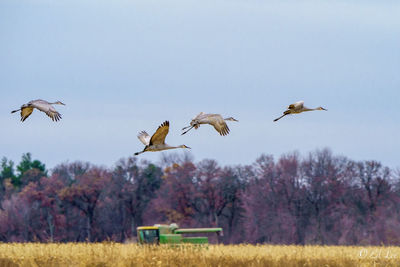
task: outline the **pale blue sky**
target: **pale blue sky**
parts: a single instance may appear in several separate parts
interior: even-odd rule
[[[166,141],[172,145],[186,144],[192,148],[191,152],[196,160],[212,158],[223,164],[247,164],[253,162],[262,152],[277,156],[297,149],[303,155],[318,148],[330,147],[335,154],[345,155],[354,160],[378,160],[391,167],[400,167],[400,109],[400,5],[398,1],[316,1],[186,0],[100,1],[50,0],[28,1],[2,0],[0,4],[0,126],[0,155],[19,162],[22,153],[28,152],[51,168],[62,162],[80,160],[111,166],[121,157],[126,157],[144,148],[136,137],[138,131],[145,130],[151,133],[165,120],[170,120],[170,131]],[[180,129],[188,124],[200,111],[236,117],[240,123],[229,122],[231,134],[222,138],[208,125],[180,137]],[[24,103],[37,98],[53,101],[62,100],[67,106],[56,106],[64,118],[55,124],[42,113],[36,111],[22,124],[18,115],[9,112]],[[323,105],[329,112],[318,111],[283,118],[275,124],[272,120],[281,114],[287,105],[303,99],[308,107]],[[138,157],[157,162],[161,156],[157,153],[146,153]]]

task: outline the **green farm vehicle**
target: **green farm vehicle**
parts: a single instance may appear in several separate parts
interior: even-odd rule
[[[215,233],[219,236],[223,235],[223,228],[179,228],[177,224],[174,223],[169,225],[156,224],[153,226],[145,226],[137,227],[137,236],[139,244],[183,244],[187,243],[192,244],[208,244],[208,237],[204,236],[191,236],[196,234],[205,233]]]

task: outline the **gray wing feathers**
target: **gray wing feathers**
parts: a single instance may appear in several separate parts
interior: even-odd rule
[[[35,101],[30,101],[28,104],[33,107],[43,112],[48,116],[54,121],[57,121],[61,119],[61,114],[58,112],[56,110],[53,106],[46,101],[42,100],[33,100]]]
[[[140,141],[146,146],[149,145],[151,137],[150,136],[146,131],[141,131],[143,132],[140,132],[138,136],[137,136]]]
[[[214,128],[218,131],[220,135],[224,136],[228,134],[229,134],[229,129],[225,121],[222,117],[221,115],[215,114],[211,114],[213,115],[209,117],[209,123],[214,126]]]

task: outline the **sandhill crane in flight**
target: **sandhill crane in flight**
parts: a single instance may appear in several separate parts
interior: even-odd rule
[[[12,113],[16,113],[14,112],[20,111],[21,116],[21,120],[22,122],[26,120],[31,114],[35,108],[43,112],[48,116],[54,121],[57,121],[61,119],[61,114],[55,110],[55,108],[51,105],[56,104],[65,105],[65,104],[59,101],[58,101],[51,103],[44,100],[39,99],[37,100],[33,100],[27,103],[28,104],[23,104],[20,109],[14,110],[10,112]]]
[[[323,110],[327,111],[328,110],[322,107],[313,108],[311,109],[304,106],[304,101],[299,101],[297,102],[289,105],[286,111],[283,112],[283,115],[278,118],[277,118],[273,121],[277,121],[283,117],[290,114],[296,114],[301,113],[306,111]]]
[[[220,114],[205,114],[204,112],[200,112],[190,123],[190,126],[185,127],[181,130],[183,131],[188,128],[190,128],[181,134],[183,135],[192,129],[193,128],[197,129],[199,128],[201,124],[208,124],[213,125],[215,129],[221,136],[225,136],[229,133],[229,129],[225,121],[234,121],[238,122],[239,121],[231,117],[227,118],[223,118]]]
[[[169,121],[166,121],[160,125],[154,134],[153,134],[151,138],[150,136],[147,132],[143,131],[139,133],[138,138],[145,146],[145,147],[142,152],[137,152],[133,155],[138,155],[147,151],[160,151],[170,149],[180,148],[184,148],[191,149],[185,145],[175,146],[171,146],[165,143],[165,139],[169,131]]]

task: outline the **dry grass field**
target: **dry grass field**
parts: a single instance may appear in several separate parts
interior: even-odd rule
[[[88,244],[83,243],[55,244],[16,243],[12,244],[0,244],[0,266],[136,266],[270,266],[282,266],[286,267],[295,266],[400,266],[400,247],[355,247],[333,246],[283,246],[261,245],[257,246],[251,245],[211,245],[206,248],[202,248],[190,246],[172,248],[167,246],[139,246],[135,244],[103,243]]]

